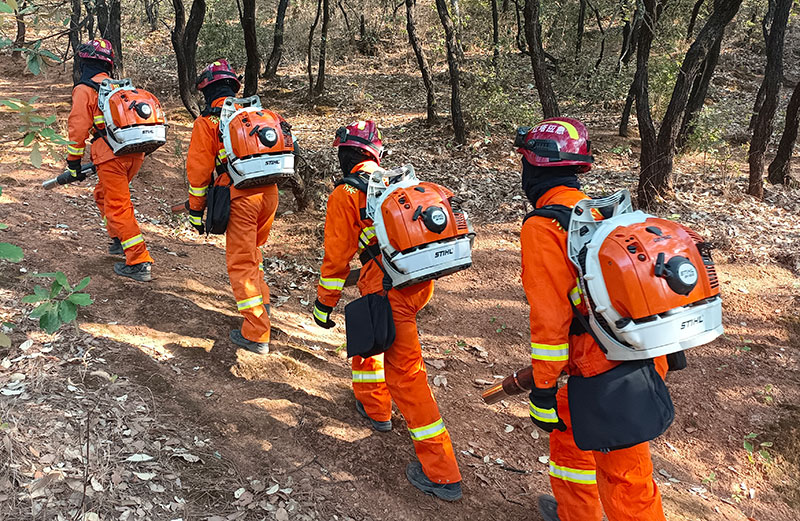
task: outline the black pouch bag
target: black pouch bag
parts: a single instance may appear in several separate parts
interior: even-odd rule
[[[227,228],[230,215],[231,205],[230,185],[213,185],[208,189],[207,200],[206,233],[215,234],[224,234]]]
[[[667,430],[674,418],[674,408],[667,387],[655,368],[653,359],[625,362],[607,372],[591,377],[571,376],[568,381],[568,397],[574,441],[581,450],[608,451],[630,447],[643,442],[653,440]]]
[[[389,349],[394,341],[396,332],[393,320],[391,306],[387,296],[375,293],[366,295],[345,305],[346,341],[348,357],[359,356],[366,358],[380,354]]]

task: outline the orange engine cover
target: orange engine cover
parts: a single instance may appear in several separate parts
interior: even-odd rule
[[[237,158],[244,159],[254,156],[268,154],[278,154],[293,153],[293,139],[288,126],[280,116],[266,109],[240,111],[234,115],[229,123],[228,129],[232,151]]]
[[[163,110],[158,99],[148,91],[141,89],[120,89],[109,97],[107,102],[114,126],[120,129],[136,126],[147,125],[164,125],[166,121]]]
[[[469,225],[462,212],[454,211],[449,199],[454,195],[447,189],[434,183],[421,182],[415,186],[395,189],[384,201],[380,210],[391,246],[396,250],[402,252],[430,243],[466,235],[469,231]],[[437,225],[438,217],[433,215],[438,207],[446,216],[446,221]],[[440,227],[441,231],[433,231]]]
[[[719,294],[719,287],[714,265],[706,249],[702,254],[698,246],[703,240],[695,232],[675,222],[650,216],[645,222],[616,228],[604,240],[598,252],[598,257],[605,283],[611,297],[611,305],[624,317],[640,319],[693,303]],[[666,260],[679,256],[687,258],[697,270],[697,284],[687,295],[682,295],[671,289],[665,278],[656,276],[655,268],[659,253],[663,253]],[[635,278],[629,275],[635,271]]]

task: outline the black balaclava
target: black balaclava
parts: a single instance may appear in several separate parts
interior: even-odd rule
[[[360,163],[369,160],[374,160],[374,158],[361,148],[349,146],[339,146],[338,151],[338,159],[344,176],[350,175],[354,167]]]
[[[529,201],[536,207],[537,201],[549,190],[558,186],[564,186],[572,188],[580,189],[581,186],[577,176],[579,166],[562,166],[542,167],[531,165],[523,156],[522,161],[522,187]]]
[[[204,96],[206,105],[206,110],[210,110],[214,101],[220,98],[232,97],[236,95],[236,83],[231,80],[223,80],[215,82],[202,89],[202,92]]]
[[[111,75],[112,65],[106,61],[94,59],[83,58],[81,61],[81,76],[78,83],[83,83],[91,81],[94,76],[104,72]]]

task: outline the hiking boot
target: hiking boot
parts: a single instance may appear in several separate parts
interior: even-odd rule
[[[112,238],[112,242],[108,244],[108,253],[111,255],[124,255],[124,251],[120,239],[117,237]]]
[[[356,408],[360,415],[368,419],[372,425],[373,429],[380,432],[388,432],[392,430],[392,424],[391,420],[387,421],[378,421],[373,419],[368,416],[362,403],[358,400],[356,400]]]
[[[256,342],[246,339],[242,334],[240,330],[231,330],[229,336],[230,340],[235,344],[247,350],[257,354],[265,355],[269,353],[269,342]]]
[[[146,282],[152,280],[151,271],[151,262],[145,262],[132,265],[127,265],[123,262],[118,262],[114,264],[114,272],[119,275],[133,279],[137,281]]]
[[[441,484],[433,483],[424,473],[420,461],[413,461],[407,465],[406,471],[406,475],[411,484],[427,494],[431,494],[445,501],[455,501],[461,499],[462,495],[461,481],[455,483]]]
[[[537,500],[539,511],[544,521],[560,521],[557,512],[557,501],[553,496],[547,495],[540,495]]]

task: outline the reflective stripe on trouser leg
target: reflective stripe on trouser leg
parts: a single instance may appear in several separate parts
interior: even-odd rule
[[[135,218],[133,205],[130,198],[129,184],[141,166],[143,158],[138,154],[130,154],[112,159],[97,166],[99,182],[102,186],[99,195],[96,189],[95,196],[96,200],[100,197],[103,204],[102,214],[107,218],[109,232],[120,238],[125,252],[126,264],[131,265],[153,261],[147,249],[137,222]]]
[[[604,517],[600,501],[596,482],[594,453],[580,449],[575,445],[569,412],[567,386],[562,386],[557,395],[557,413],[567,426],[565,431],[554,430],[550,435],[550,481],[553,493],[558,503],[558,516],[561,521],[599,521]]]
[[[437,483],[451,483],[460,481],[461,477],[453,450],[451,441],[430,388],[422,358],[416,323],[416,313],[432,298],[433,282],[425,282],[400,290],[391,290],[389,294],[396,331],[395,342],[384,355],[386,382],[391,395],[407,422],[417,456],[427,477]]]
[[[244,319],[241,329],[242,334],[246,339],[256,342],[268,342],[270,337],[270,322],[266,306],[269,302],[269,291],[259,267],[263,259],[258,247],[260,241],[265,242],[277,207],[277,187],[272,185],[257,193],[231,199],[231,213],[226,234],[226,257],[228,272],[237,307]]]
[[[603,507],[609,519],[624,521],[665,521],[661,497],[657,486],[653,479],[653,467],[648,443],[643,443],[633,447],[612,451],[608,453],[594,453],[597,469],[597,485]]]
[[[389,421],[391,417],[391,396],[385,382],[384,359],[383,355],[378,355],[368,358],[355,356],[351,359],[353,391],[356,399],[361,402],[368,416],[377,421]]]

